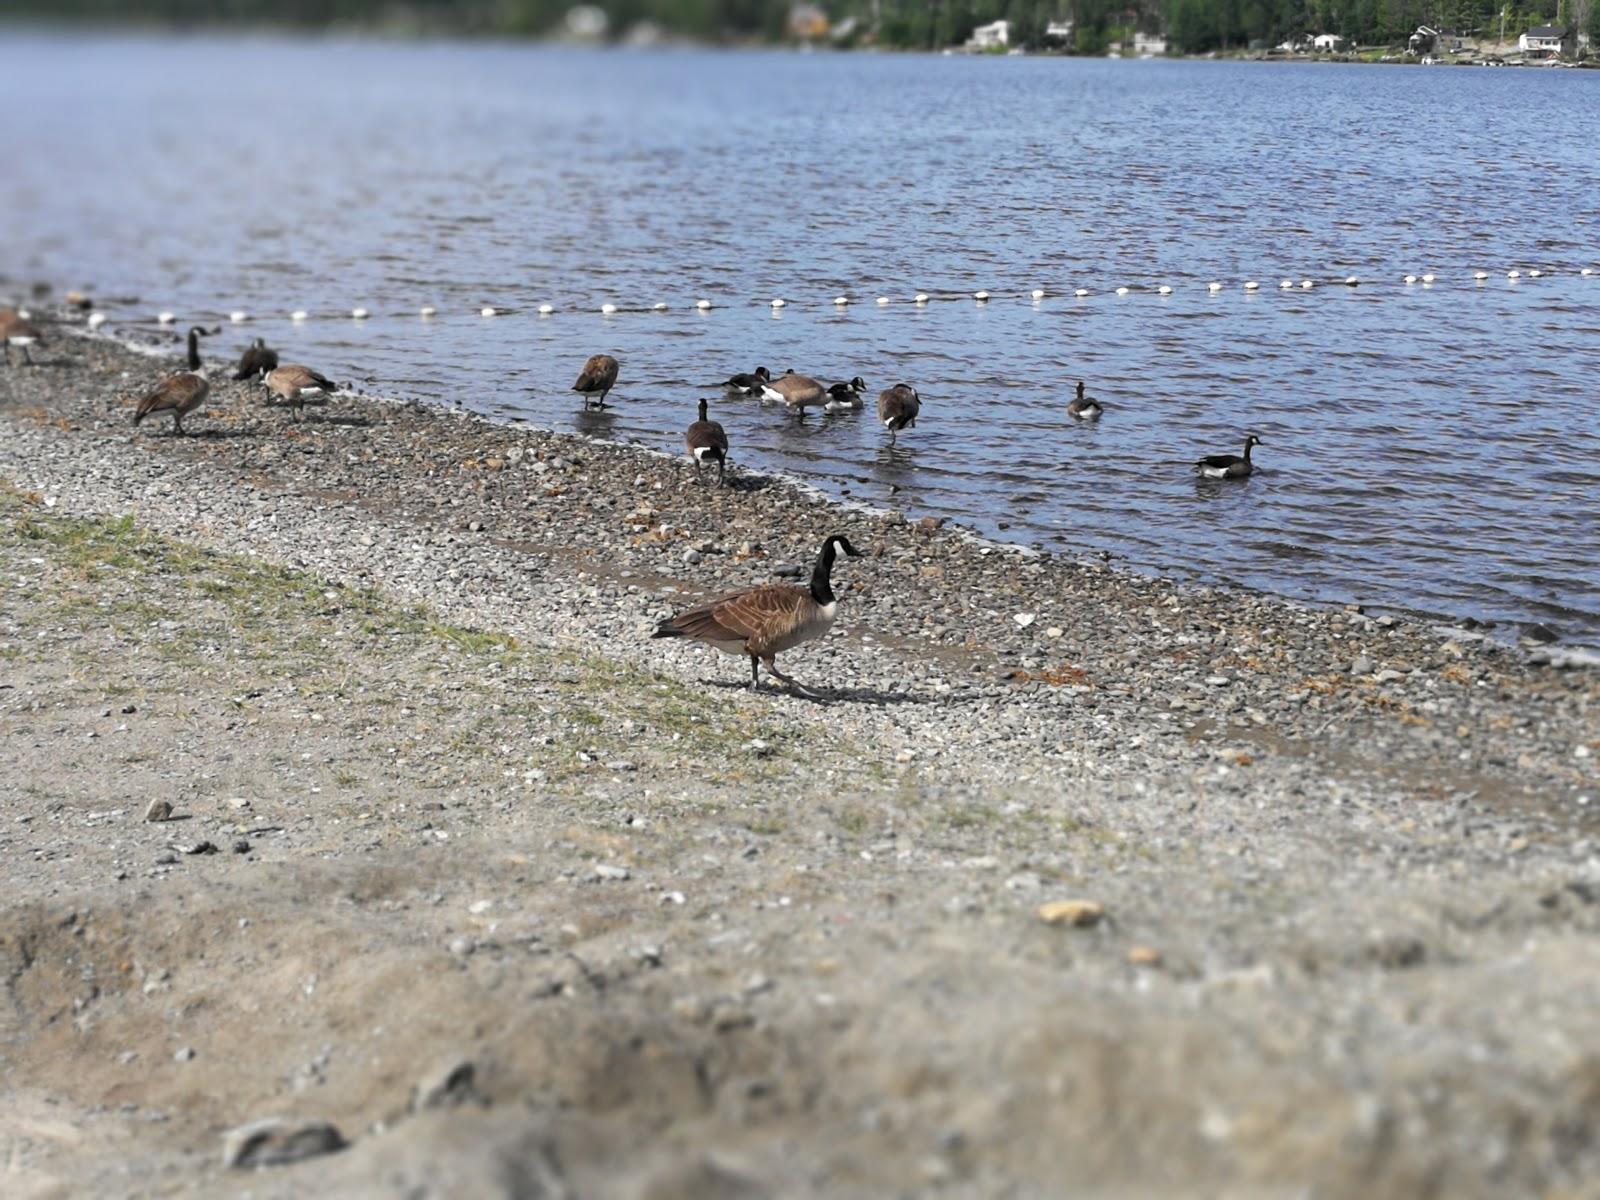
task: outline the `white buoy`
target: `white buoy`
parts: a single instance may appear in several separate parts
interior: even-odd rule
[[[1417,281],[1417,277],[1414,275],[1408,274],[1403,277],[1403,282],[1407,285],[1414,285]]]
[[[1507,278],[1513,280],[1521,278],[1521,271],[1514,269],[1507,272]]]
[[[1031,296],[1033,300],[1042,300],[1046,294],[1044,290],[1036,288],[1032,291]]]
[[[480,310],[480,315],[487,318],[497,316],[497,310],[492,306],[485,305]]]
[[[985,290],[979,290],[973,294],[973,298],[979,302],[983,302],[989,300],[989,293]]]
[[[774,309],[785,307],[786,301],[781,298],[774,298],[770,303],[770,307]]]
[[[1431,273],[1426,273],[1421,276],[1421,281],[1426,285],[1430,285],[1435,282],[1436,276]]]
[[[1260,286],[1258,281],[1250,280],[1252,281],[1246,281],[1243,286],[1246,291],[1256,291]]]
[[[423,305],[419,311],[419,315],[423,317],[433,317],[436,313],[436,307],[431,305]]]
[[[602,305],[600,310],[603,315],[610,315],[616,313],[618,307],[613,303],[607,302]]]
[[[368,309],[361,307],[352,308],[350,315],[352,319],[366,319],[369,315]]]
[[[1285,279],[1280,282],[1279,288],[1285,290],[1291,289],[1295,286],[1292,280]]]
[[[847,306],[850,302],[848,297],[844,295],[838,295],[833,300],[833,304],[836,306]]]
[[[1079,288],[1074,291],[1075,297],[1082,298],[1090,296],[1090,291],[1085,288]]]
[[[1207,288],[1208,292],[1215,293],[1219,292],[1223,290],[1223,283],[1214,281],[1207,284]]]
[[[1355,287],[1359,285],[1359,280],[1356,276],[1352,275],[1344,279],[1344,284],[1349,287]]]
[[[890,304],[890,298],[886,296],[880,296],[876,298],[876,304],[879,306],[886,306]]]
[[[1583,267],[1579,273],[1583,276],[1592,276],[1594,273],[1594,269],[1589,267]]]
[[[712,302],[706,299],[701,299],[696,302],[696,308],[699,310],[708,310],[712,308]]]
[[[1167,285],[1162,285],[1157,288],[1157,293],[1164,296],[1172,294],[1172,288]]]
[[[659,301],[652,305],[652,311],[666,311],[669,307],[667,303],[663,301]]]
[[[1473,277],[1476,281],[1481,282],[1487,280],[1489,277],[1488,272],[1480,270],[1475,272]]]
[[[1125,296],[1129,293],[1129,289],[1125,286],[1120,286],[1115,289],[1115,294],[1119,296]]]
[[[1303,290],[1311,290],[1314,286],[1313,280],[1308,279],[1303,279],[1300,283],[1300,288]]]
[[[304,310],[295,310],[290,315],[291,321],[298,322],[302,322],[307,319],[308,313]]]
[[[1544,273],[1538,269],[1531,269],[1528,273],[1529,277],[1534,278],[1540,278]]]
[[[926,305],[929,301],[929,296],[925,293],[919,293],[914,297],[914,302],[919,305]],[[880,296],[879,303],[886,303],[888,298]]]
[[[104,313],[96,311],[90,313],[87,319],[87,326],[91,329],[98,329],[107,319]]]
[[[249,320],[249,314],[242,310],[236,310],[230,313],[230,321],[236,324],[245,322]]]
[[[538,306],[537,313],[542,316],[547,316],[552,314],[555,310],[554,306],[548,303],[545,303]]]
[[[159,323],[165,325],[174,323],[175,315],[169,311],[163,311],[156,316]]]

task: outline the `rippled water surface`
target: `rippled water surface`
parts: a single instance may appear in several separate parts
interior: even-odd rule
[[[209,322],[242,308],[257,318],[217,339],[228,353],[259,333],[297,359],[370,387],[672,449],[707,384],[754,365],[919,387],[924,417],[890,449],[867,411],[796,421],[747,401],[715,402],[740,463],[795,472],[855,498],[938,514],[1061,552],[1108,551],[1136,566],[1316,598],[1553,625],[1575,640],[1600,644],[1600,277],[1579,270],[1600,265],[1600,72],[759,53],[579,51],[513,46],[209,40],[69,40],[13,35],[0,42],[0,100],[8,114],[0,273],[93,287],[115,329],[151,329],[158,309]],[[585,416],[566,390],[586,355],[604,350],[624,363],[612,412]],[[1248,482],[1197,481],[1185,464],[1199,453],[1236,451],[1247,430],[1264,439]],[[1109,410],[1097,425],[1072,424],[1063,409],[1080,377]]]

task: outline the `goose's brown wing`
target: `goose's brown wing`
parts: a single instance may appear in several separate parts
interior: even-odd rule
[[[790,632],[804,617],[808,604],[814,603],[808,591],[795,585],[769,584],[748,589],[719,598],[676,615],[664,624],[675,634],[710,642],[748,642],[753,650]]]
[[[587,360],[572,390],[580,392],[607,390],[615,381],[618,370],[618,362],[609,355],[594,355]]]
[[[143,417],[153,412],[188,408],[203,392],[207,386],[204,380],[197,375],[185,372],[166,377],[147,395],[140,402],[137,409],[137,416]]]
[[[690,450],[715,447],[726,453],[729,444],[725,430],[717,421],[705,420],[692,423],[686,432],[686,444]]]

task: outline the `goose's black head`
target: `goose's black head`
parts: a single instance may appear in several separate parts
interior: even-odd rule
[[[707,420],[708,414],[708,401],[705,397],[698,400],[698,418],[701,422]]]
[[[842,550],[848,557],[860,557],[859,553],[844,535],[830,535],[823,543],[814,569],[810,585],[811,596],[820,604],[826,605],[834,602],[836,598],[831,585],[831,572],[837,551]]]
[[[1247,436],[1246,443],[1247,448],[1262,444],[1261,440],[1257,435],[1251,434]]]
[[[1083,397],[1085,390],[1085,383],[1081,380],[1076,383],[1076,396],[1081,399]]]
[[[770,381],[771,377],[769,370],[763,366],[759,366],[754,370],[754,375],[763,381]]]
[[[859,393],[865,392],[867,388],[865,381],[859,376],[855,376],[850,381],[849,385],[852,391]]]

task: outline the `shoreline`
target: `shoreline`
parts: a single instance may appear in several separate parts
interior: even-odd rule
[[[1411,1197],[1423,1186],[1466,1197],[1547,1193],[1600,1171],[1593,1105],[1600,870],[1600,672],[1552,668],[1498,643],[1441,638],[1419,623],[1158,580],[972,542],[964,533],[847,509],[754,474],[721,491],[697,485],[687,458],[343,393],[294,422],[252,388],[219,379],[185,439],[129,424],[132,399],[173,366],[99,338],[57,338],[27,367],[0,372],[0,626],[0,727],[17,768],[2,792],[0,954],[11,1001],[0,1013],[8,1069],[0,1138],[21,1196],[125,1193],[154,1178],[165,1196],[407,1195],[428,1187],[510,1200],[506,1178],[551,1180],[547,1193],[625,1198],[1212,1193]],[[747,691],[740,659],[649,637],[657,618],[705,595],[805,570],[823,535],[840,531],[864,552],[837,567],[838,624],[779,663],[824,698]],[[220,1166],[225,1131],[264,1116],[333,1120],[350,1149],[243,1177]],[[143,819],[152,798],[173,804],[172,820]]]

